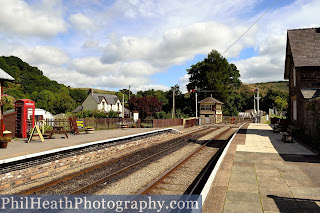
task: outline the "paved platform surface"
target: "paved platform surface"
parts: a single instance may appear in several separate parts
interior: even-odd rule
[[[283,143],[281,140],[282,137],[280,133],[273,133],[271,127],[266,124],[245,124],[233,140],[216,176],[203,207],[203,212],[207,213],[218,212],[306,212],[320,212],[320,157],[298,143]]]
[[[47,139],[43,142],[33,139],[30,143],[26,143],[27,139],[14,139],[10,142],[8,144],[7,148],[3,149],[0,149],[0,160],[21,156],[50,150],[54,149],[86,143],[101,140],[114,138],[136,134],[156,130],[162,128],[129,128],[125,130],[121,129],[103,130],[96,131],[92,134],[81,133],[77,135],[68,134],[69,139],[66,139],[64,134],[55,134],[52,139]],[[173,126],[175,127],[170,127],[179,131],[183,130],[185,128],[182,126]]]

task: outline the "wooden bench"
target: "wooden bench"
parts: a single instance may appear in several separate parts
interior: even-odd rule
[[[286,143],[293,143],[293,140],[292,135],[287,132],[280,132],[282,135],[282,140]]]
[[[279,126],[279,124],[274,124],[273,128],[273,132],[277,133],[281,131],[279,130],[283,127]]]
[[[65,134],[66,138],[68,139],[67,131],[64,130],[64,127],[54,126],[52,131],[48,132],[48,138],[51,138],[53,134]]]

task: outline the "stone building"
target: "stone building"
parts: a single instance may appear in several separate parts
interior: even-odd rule
[[[314,135],[319,130],[318,128],[320,117],[320,112],[316,110],[319,106],[320,86],[320,28],[310,28],[306,29],[298,29],[288,30],[287,35],[286,55],[285,62],[284,78],[289,80],[289,99],[290,124],[293,126],[303,130],[308,134]]]
[[[223,116],[222,111],[222,102],[212,97],[209,97],[197,102],[200,103],[200,114],[201,122],[202,124],[215,123],[221,123],[222,121]]]

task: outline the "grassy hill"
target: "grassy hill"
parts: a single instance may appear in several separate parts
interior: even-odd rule
[[[243,92],[251,92],[257,88],[258,85],[259,87],[259,89],[262,95],[265,95],[269,89],[276,90],[283,92],[288,94],[289,92],[288,81],[278,81],[276,82],[268,82],[260,83],[246,84],[242,84],[240,88],[240,91]]]
[[[106,94],[117,95],[118,92],[114,91],[110,91],[98,89],[93,89],[94,94],[95,93]],[[90,88],[70,88],[73,89],[78,89],[82,90],[86,92],[88,92]]]

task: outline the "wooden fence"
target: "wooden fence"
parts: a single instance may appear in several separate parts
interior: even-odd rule
[[[197,122],[198,121],[194,118],[195,119],[191,119],[185,120],[185,123],[184,128],[189,128],[195,126],[196,126]]]
[[[133,123],[133,119],[127,118],[125,118],[123,123],[127,124],[127,127],[130,128],[134,126],[140,128],[161,128],[173,126],[183,125],[183,119],[162,119],[144,120],[140,120],[135,124]],[[82,119],[77,119],[77,121],[81,121],[83,122],[83,126],[84,128],[89,126],[94,128],[97,130],[109,129],[113,129],[120,128],[122,123],[122,118],[80,118]],[[65,130],[70,130],[70,123],[69,119],[58,119],[52,120],[48,119],[44,121],[38,121],[35,123],[41,127],[43,126],[41,125],[52,126],[59,126],[64,127]]]
[[[183,119],[153,119],[153,128],[160,128],[165,127],[176,126],[183,125]]]
[[[77,121],[81,121],[83,122],[83,126],[84,128],[89,126],[95,128],[96,130],[111,129],[120,128],[120,127],[122,123],[122,118],[83,118],[81,119],[77,119]],[[36,124],[40,126],[41,128],[43,124],[47,126],[60,126],[64,127],[65,130],[70,130],[70,123],[69,119],[48,119],[44,121],[37,121]],[[127,125],[130,128],[133,124],[133,120],[125,117],[124,121]]]

